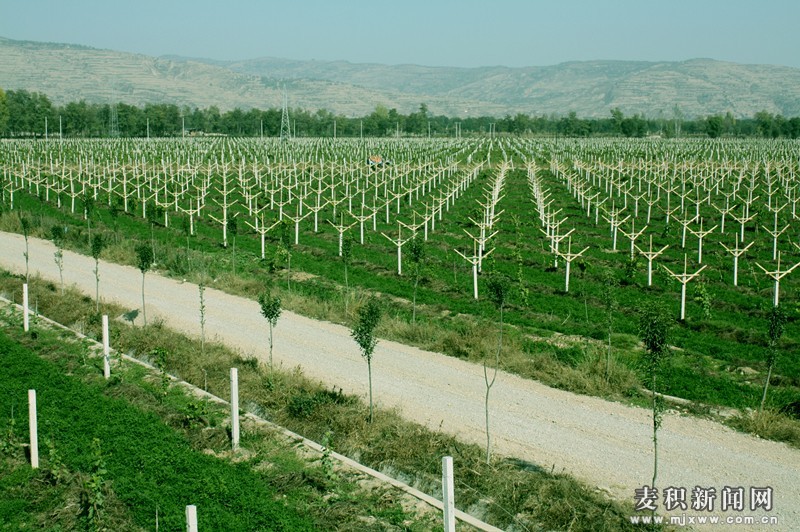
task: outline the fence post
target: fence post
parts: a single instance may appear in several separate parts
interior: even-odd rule
[[[238,450],[240,437],[239,430],[239,404],[238,381],[238,368],[230,368],[231,392],[231,397],[230,401],[231,407],[231,424],[232,448],[234,451]]]
[[[187,505],[185,513],[186,515],[186,528],[187,532],[198,532],[197,517],[197,511],[195,505]]]
[[[442,458],[442,482],[443,498],[444,532],[455,532],[455,517],[454,494],[453,463],[453,459],[449,455]]]
[[[35,469],[39,468],[38,439],[36,390],[32,389],[28,389],[29,411],[29,422],[30,444],[30,450],[31,466]]]
[[[102,315],[102,336],[103,346],[104,368],[104,375],[105,379],[109,379],[110,375],[110,369],[109,354],[110,350],[109,343],[109,326],[108,315]]]
[[[28,284],[24,282],[23,287],[23,315],[24,331],[27,332],[29,331],[29,313],[28,290]]]

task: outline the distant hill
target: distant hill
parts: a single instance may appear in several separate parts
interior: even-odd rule
[[[764,65],[747,65],[704,59],[670,62],[602,61],[570,62],[552,66],[516,68],[502,67],[461,68],[408,65],[357,64],[347,62],[297,61],[265,57],[246,61],[215,61],[174,56],[154,57],[73,45],[0,39],[0,86],[6,90],[23,89],[46,93],[55,104],[84,99],[91,102],[123,101],[137,105],[166,102],[204,108],[214,105],[221,109],[281,106],[280,80],[286,83],[290,106],[312,110],[323,109],[353,117],[370,113],[379,104],[408,114],[425,102],[432,113],[453,116],[506,115],[520,112],[531,115],[576,113],[582,117],[608,117],[612,108],[618,107],[627,115],[638,113],[651,117],[673,117],[677,111],[686,118],[729,112],[738,117],[749,117],[762,110],[787,116],[800,116],[800,68]]]

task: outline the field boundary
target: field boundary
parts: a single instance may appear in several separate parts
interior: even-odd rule
[[[333,451],[286,428],[258,416],[250,412],[245,412],[242,417],[260,426],[276,431],[292,441],[320,454],[327,452],[329,456],[342,464],[390,485],[442,512],[443,502],[401,481],[379,472],[345,456]],[[189,383],[169,375],[171,381],[196,396],[223,405],[231,405],[228,401]],[[37,313],[35,318],[55,327],[67,331],[80,339],[89,343],[90,349],[101,352],[103,347],[101,343],[67,326]],[[478,519],[457,508],[455,512],[456,519],[477,529],[488,532],[502,532],[502,530]],[[124,360],[144,367],[153,371],[159,371],[155,366],[137,358],[118,351],[113,348],[109,351]],[[22,312],[22,306],[0,295],[0,302]]]

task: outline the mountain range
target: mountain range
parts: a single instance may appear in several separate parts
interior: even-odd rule
[[[433,114],[464,117],[524,113],[532,116],[576,114],[586,118],[609,117],[611,109],[618,108],[628,115],[638,113],[648,117],[692,117],[730,113],[737,118],[753,116],[758,110],[788,116],[800,116],[800,68],[769,65],[748,65],[701,58],[675,62],[605,61],[569,62],[551,66],[513,68],[500,66],[468,68],[349,63],[345,61],[304,61],[264,57],[236,62],[174,56],[155,57],[77,45],[13,40],[0,37],[0,89],[9,90],[23,89],[46,94],[56,105],[71,101],[104,102],[120,101],[131,104],[166,103],[202,108],[217,106],[220,110],[281,107],[284,86],[290,108],[323,109],[346,116],[369,115],[378,105],[404,113],[416,111],[423,102]]]

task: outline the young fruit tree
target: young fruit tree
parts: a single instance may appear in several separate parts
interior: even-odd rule
[[[763,411],[773,368],[778,352],[777,346],[780,339],[782,337],[787,317],[781,306],[771,306],[768,316],[768,331],[769,341],[767,357],[768,371],[764,386],[760,407],[760,411]]]
[[[350,293],[348,275],[348,267],[352,258],[353,239],[349,234],[343,238],[341,246],[340,254],[344,267],[345,286],[346,286],[344,297],[345,305],[345,315],[347,315],[349,310],[349,305]]]
[[[484,357],[483,364],[483,368],[485,387],[485,415],[486,437],[486,463],[490,465],[491,457],[490,420],[489,405],[490,392],[496,381],[503,340],[503,317],[504,307],[507,299],[509,284],[508,278],[501,274],[493,274],[489,279],[487,285],[490,300],[492,301],[499,311],[499,326],[498,343],[495,354],[491,380],[489,377],[488,360],[488,355]]]
[[[377,344],[377,339],[375,336],[375,330],[380,321],[381,315],[380,307],[375,299],[371,299],[358,311],[358,320],[351,331],[351,335],[359,346],[368,366],[369,392],[369,420],[371,424],[374,416],[373,411],[373,401],[372,380],[371,363],[374,350]]]
[[[425,254],[425,242],[416,234],[409,242],[409,251],[411,263],[411,271],[414,282],[413,294],[412,313],[412,323],[416,323],[416,302],[418,285],[423,273]]]
[[[658,303],[648,303],[643,306],[639,313],[639,336],[645,346],[644,360],[652,395],[653,443],[653,451],[654,461],[652,483],[653,488],[656,484],[658,465],[658,430],[661,424],[664,409],[663,400],[657,390],[657,380],[662,368],[664,360],[669,354],[669,348],[668,344],[671,325],[671,320],[668,310],[662,305]]]
[[[268,291],[260,295],[258,300],[260,305],[262,315],[269,321],[269,360],[270,372],[272,372],[273,366],[273,329],[276,325],[281,313],[281,301],[279,297],[273,297]]]
[[[20,214],[19,219],[25,242],[25,252],[23,253],[25,260],[26,268],[25,277],[26,283],[30,283],[29,276],[29,242],[28,238],[30,229],[30,222],[27,217],[25,217]]]
[[[57,250],[54,253],[54,261],[59,270],[60,282],[60,290],[62,297],[64,293],[63,270],[63,260],[64,230],[61,225],[56,225],[51,228],[51,238]]]
[[[96,312],[99,312],[99,257],[106,245],[105,241],[102,234],[97,233],[92,236],[91,245],[91,254],[95,261],[95,268],[94,270],[96,282]]]
[[[606,270],[602,276],[602,302],[604,311],[604,321],[607,331],[607,346],[605,376],[606,383],[609,379],[612,349],[612,336],[614,321],[614,315],[618,307],[618,303],[616,297],[616,290],[618,286],[618,281],[611,270]]]
[[[137,266],[140,270],[142,274],[142,312],[145,327],[147,325],[145,305],[145,275],[151,267],[153,263],[153,252],[151,246],[146,243],[140,243],[135,249],[137,257]]]

